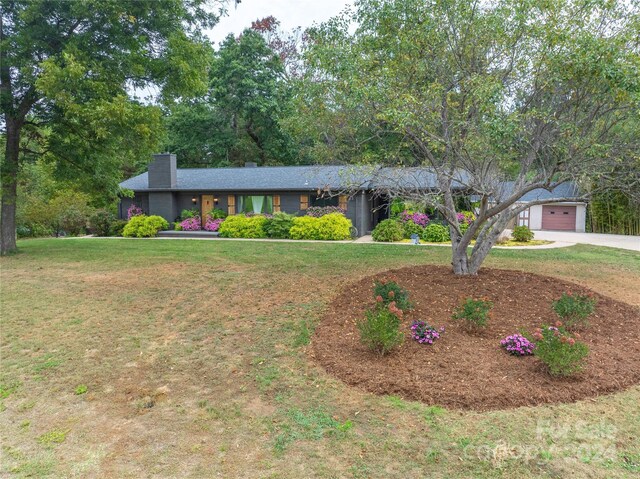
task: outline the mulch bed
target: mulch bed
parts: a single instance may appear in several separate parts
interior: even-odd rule
[[[500,346],[499,341],[508,335],[524,331],[530,332],[544,324],[552,325],[558,320],[550,304],[564,292],[581,293],[593,292],[586,288],[557,279],[523,272],[483,268],[477,277],[457,277],[446,267],[428,265],[400,269],[364,279],[348,286],[331,304],[315,332],[311,353],[329,373],[347,383],[377,394],[389,394],[457,409],[490,410],[574,401],[622,390],[640,382],[640,312],[638,308],[595,293],[598,300],[595,313],[590,318],[590,326],[580,334],[590,349],[588,365],[584,371],[572,378],[554,378],[547,373],[543,364],[533,356],[519,357],[508,355]],[[415,309],[404,315],[405,340],[401,347],[384,357],[371,352],[360,343],[356,323],[375,302],[372,294],[374,279],[396,281],[408,290]],[[465,297],[487,297],[494,303],[493,316],[486,330],[475,334],[465,332],[461,325],[450,318],[453,310]],[[420,319],[435,327],[445,326],[446,332],[432,345],[421,345],[409,338],[409,326],[414,319]]]

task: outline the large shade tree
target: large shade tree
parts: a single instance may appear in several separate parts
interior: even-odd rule
[[[281,128],[281,121],[289,112],[289,89],[285,67],[281,55],[270,47],[262,33],[252,29],[246,29],[238,38],[230,34],[222,43],[218,51],[212,53],[209,85],[205,94],[195,99],[179,103],[172,108],[166,120],[168,133],[167,149],[177,153],[181,166],[218,166],[241,165],[247,160],[254,160],[261,164],[290,164],[299,160],[292,138]]]
[[[359,0],[354,10],[335,18],[310,32],[311,46],[306,53],[309,81],[332,91],[332,109],[366,112],[373,129],[394,133],[402,140],[402,153],[379,156],[380,162],[430,170],[435,176],[435,187],[426,192],[417,182],[406,181],[412,170],[382,180],[381,193],[412,197],[435,207],[451,226],[453,271],[458,274],[475,274],[502,231],[519,212],[542,201],[517,202],[523,195],[541,187],[553,192],[557,185],[571,181],[598,189],[598,178],[638,191],[640,175],[636,126],[640,104],[639,9],[637,1],[563,0],[551,2],[500,0],[495,2],[452,0]],[[478,199],[477,218],[466,231],[459,225],[456,207],[458,194]],[[546,202],[575,200],[561,195]],[[478,238],[472,249],[468,249],[474,236]]]
[[[115,194],[123,165],[145,157],[159,144],[162,128],[159,108],[135,99],[131,92],[154,94],[157,100],[166,101],[201,92],[206,88],[210,48],[201,31],[216,24],[222,3],[213,0],[0,0],[0,102],[5,149],[1,167],[2,192],[0,252],[4,254],[15,250],[16,183],[21,163],[30,157],[43,156],[55,165],[57,174],[63,177],[74,177],[88,188],[100,189],[104,194]]]

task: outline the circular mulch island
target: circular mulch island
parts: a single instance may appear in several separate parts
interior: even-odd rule
[[[523,272],[483,268],[477,277],[456,277],[448,267],[428,265],[401,269],[370,277],[348,286],[330,305],[314,335],[312,353],[327,371],[347,383],[378,394],[391,394],[414,400],[460,409],[487,410],[573,401],[621,390],[640,382],[640,312],[638,308],[595,293],[584,287],[557,279]],[[545,367],[533,356],[518,357],[510,355],[500,348],[500,340],[508,335],[524,331],[530,332],[544,324],[553,324],[558,320],[550,304],[564,292],[583,293],[592,292],[598,301],[595,313],[589,318],[590,326],[580,334],[590,349],[587,368],[577,376],[570,378],[554,378],[547,373]],[[402,322],[406,335],[403,345],[384,357],[371,352],[360,343],[356,322],[363,317],[366,309],[374,306],[373,289],[374,280],[393,280],[408,290],[415,309],[405,314]],[[486,297],[494,303],[493,316],[486,330],[476,334],[465,332],[461,325],[451,320],[453,310],[465,297]],[[446,333],[432,345],[419,344],[409,338],[409,324],[418,319],[436,327],[445,326]]]

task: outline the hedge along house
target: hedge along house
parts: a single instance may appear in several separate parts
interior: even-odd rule
[[[131,198],[122,197],[119,207],[119,218],[126,218],[128,208],[132,203],[141,207],[146,213],[161,216],[170,222],[175,221],[183,209],[198,209],[202,218],[215,207],[232,215],[245,212],[262,213],[286,212],[303,214],[311,206],[336,206],[342,208],[357,230],[359,236],[367,234],[382,220],[388,217],[388,198],[378,193],[384,184],[405,186],[411,189],[434,189],[436,184],[435,176],[424,169],[408,169],[342,166],[283,166],[259,167],[254,163],[246,163],[245,167],[227,168],[198,168],[178,169],[175,154],[155,154],[147,172],[119,183],[122,188],[132,190],[135,195]],[[515,223],[529,226],[532,230],[551,229],[571,231],[585,231],[585,203],[576,201],[532,206],[520,214]],[[564,183],[551,192],[541,189],[535,190],[522,197],[521,202],[549,198],[579,198],[577,188],[572,183]],[[505,191],[509,189],[509,183],[505,183]],[[457,187],[464,190],[461,184]]]

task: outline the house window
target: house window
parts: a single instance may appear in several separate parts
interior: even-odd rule
[[[311,202],[310,206],[317,207],[325,207],[327,206],[338,207],[340,201],[338,196],[317,197],[314,193],[311,196]]]
[[[273,196],[257,195],[238,195],[238,211],[241,213],[253,213],[257,214],[264,213],[273,213]]]

